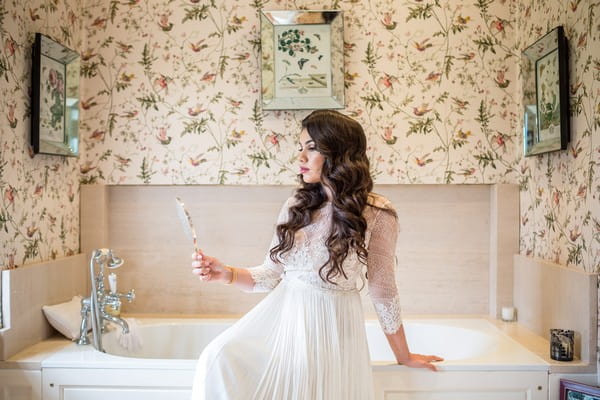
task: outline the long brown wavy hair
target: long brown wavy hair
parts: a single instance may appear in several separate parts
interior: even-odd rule
[[[302,128],[306,130],[316,146],[316,150],[324,156],[324,161],[320,183],[305,183],[299,174],[300,186],[294,194],[295,202],[290,208],[288,221],[277,226],[276,231],[280,242],[270,250],[270,258],[275,262],[279,262],[279,257],[292,249],[296,232],[311,223],[313,213],[328,200],[324,186],[332,192],[332,228],[326,243],[329,253],[328,261],[319,268],[319,275],[325,282],[336,283],[331,280],[338,275],[347,276],[343,268],[343,262],[351,251],[355,251],[361,263],[366,264],[368,252],[365,244],[366,220],[363,215],[363,211],[367,204],[368,195],[373,187],[366,150],[366,137],[362,126],[356,121],[338,112],[330,110],[320,110],[310,113],[302,122]]]

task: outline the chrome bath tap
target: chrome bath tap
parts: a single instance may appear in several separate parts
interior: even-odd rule
[[[130,302],[134,301],[135,293],[133,289],[126,294],[118,293],[114,293],[105,289],[105,278],[104,274],[105,268],[114,269],[119,267],[125,262],[120,258],[116,257],[110,249],[99,249],[93,251],[90,261],[91,296],[83,299],[82,298],[80,336],[76,343],[83,345],[91,343],[88,335],[89,325],[91,322],[93,345],[99,351],[104,352],[102,344],[102,333],[104,330],[105,320],[119,325],[124,333],[129,333],[129,327],[127,323],[124,319],[120,318],[121,300],[123,298]],[[96,275],[96,265],[100,266]]]

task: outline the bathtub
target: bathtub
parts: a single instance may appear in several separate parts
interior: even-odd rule
[[[452,398],[498,400],[522,399],[537,400],[547,399],[549,364],[499,330],[489,320],[473,318],[443,318],[439,319],[419,318],[407,319],[404,325],[410,349],[415,353],[439,355],[446,360],[437,364],[439,372],[407,368],[397,364],[377,321],[366,321],[366,328],[372,362],[377,400],[402,400],[407,399],[432,400]],[[97,352],[90,346],[69,345],[42,361],[43,400],[93,400],[109,393],[111,400],[188,399],[196,361],[204,346],[235,321],[224,319],[172,319],[142,318],[137,320],[139,327],[138,332],[142,345],[136,349],[125,349],[119,344],[118,331],[112,330],[104,335],[103,342],[106,353]]]

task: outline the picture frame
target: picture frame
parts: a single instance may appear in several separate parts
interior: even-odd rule
[[[263,10],[260,17],[261,33],[261,106],[265,110],[341,109],[345,107],[344,85],[343,12],[336,10]]]
[[[66,47],[47,36],[36,32],[32,50],[32,86],[31,109],[31,143],[34,154],[45,154],[75,157],[79,156],[79,90],[80,58],[78,53]]]
[[[560,392],[560,400],[600,400],[600,387],[588,385],[564,379],[560,379],[559,394]]]
[[[570,138],[569,90],[568,55],[568,44],[562,26],[558,26],[523,51],[521,62],[521,70],[523,81],[523,104],[524,108],[523,129],[523,136],[524,156],[530,156],[566,149]]]

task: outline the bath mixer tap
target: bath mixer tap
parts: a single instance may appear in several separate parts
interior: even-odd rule
[[[120,267],[124,262],[121,258],[116,257],[110,249],[99,249],[93,251],[90,261],[91,296],[83,299],[82,298],[80,335],[77,343],[82,345],[91,343],[87,332],[91,323],[93,344],[98,351],[104,352],[102,344],[102,333],[105,328],[105,320],[120,326],[124,334],[129,332],[129,327],[126,321],[119,316],[122,303],[120,299],[125,299],[129,302],[133,301],[135,297],[135,292],[133,289],[126,293],[114,293],[105,289],[105,283],[104,268],[112,269]],[[96,265],[100,266],[96,275]]]

